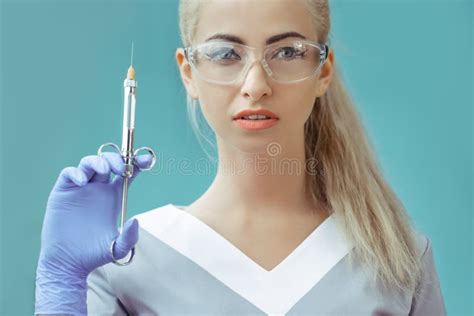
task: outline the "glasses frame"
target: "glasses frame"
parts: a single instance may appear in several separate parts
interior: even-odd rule
[[[199,78],[210,83],[225,85],[232,85],[240,81],[243,77],[245,78],[255,62],[261,63],[265,71],[270,78],[276,82],[283,84],[290,84],[300,82],[308,79],[316,75],[326,61],[327,61],[329,50],[327,43],[322,43],[306,40],[291,40],[287,42],[299,43],[316,47],[320,50],[320,63],[316,70],[311,74],[301,79],[289,81],[281,81],[274,78],[273,73],[268,64],[265,58],[267,51],[272,48],[284,44],[281,42],[275,43],[268,45],[263,48],[263,57],[259,59],[255,58],[255,52],[257,48],[242,44],[228,41],[217,40],[186,47],[184,49],[185,58]],[[228,82],[222,82],[206,78],[201,75],[194,64],[194,59],[190,57],[193,51],[207,45],[215,44],[216,43],[229,44],[243,48],[247,53],[248,56],[253,55],[253,62],[247,62],[246,66],[235,80]],[[249,51],[252,54],[248,54]]]

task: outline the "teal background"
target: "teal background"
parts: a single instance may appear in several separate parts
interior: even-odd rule
[[[212,181],[213,170],[181,172],[176,162],[188,162],[194,168],[198,159],[206,159],[186,118],[185,93],[173,54],[180,45],[178,22],[178,1],[50,1],[2,1],[0,9],[1,53],[1,206],[0,315],[29,315],[33,314],[35,273],[40,246],[40,235],[47,197],[61,169],[77,165],[82,157],[95,153],[100,144],[110,141],[121,143],[122,85],[130,60],[131,41],[135,43],[134,65],[137,72],[138,96],[136,146],[150,146],[158,152],[160,161],[169,167],[142,174],[130,190],[128,217],[168,203],[187,204],[198,198]],[[432,239],[436,265],[449,315],[473,315],[473,286],[472,147],[473,5],[471,1],[446,1],[332,1],[332,44],[348,88],[356,102],[389,182],[404,203],[417,227]]]

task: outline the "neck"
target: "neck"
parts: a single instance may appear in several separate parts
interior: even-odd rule
[[[222,140],[218,138],[219,158],[217,175],[208,190],[204,195],[204,199],[212,202],[213,207],[221,211],[225,208],[226,214],[244,219],[273,218],[279,218],[283,219],[297,215],[307,215],[315,211],[314,203],[310,202],[309,196],[306,186],[305,156],[304,139],[302,134],[300,141],[276,142],[271,142],[252,148],[251,153],[226,145]]]

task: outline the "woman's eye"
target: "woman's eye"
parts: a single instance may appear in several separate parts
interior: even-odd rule
[[[303,51],[297,50],[292,47],[284,47],[280,49],[279,49],[273,57],[275,57],[275,55],[279,58],[288,59],[296,56],[296,57],[303,56],[305,52],[306,51]]]
[[[223,50],[217,50],[212,52],[206,55],[211,59],[214,60],[224,60],[235,59],[239,60],[240,58],[240,56],[235,53],[233,49],[227,49]],[[237,58],[232,58],[234,56]]]

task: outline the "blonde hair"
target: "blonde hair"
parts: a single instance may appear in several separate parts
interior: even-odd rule
[[[354,245],[354,251],[350,252],[351,266],[355,256],[368,267],[374,268],[373,282],[380,277],[384,286],[393,285],[404,292],[412,294],[421,278],[421,257],[417,251],[416,233],[403,206],[384,178],[354,104],[344,86],[342,76],[333,62],[333,77],[326,93],[316,99],[313,110],[305,125],[305,150],[306,158],[317,162],[317,172],[307,176],[307,188],[316,204],[322,204],[329,209],[341,224],[346,236]],[[182,43],[186,47],[192,45],[199,17],[202,0],[180,0],[179,9],[179,22]],[[328,0],[304,0],[312,16],[320,42],[327,42],[330,31],[330,13]],[[189,120],[198,137],[203,137],[209,144],[213,144],[201,131],[199,126],[198,107],[188,94],[187,100]]]

